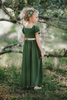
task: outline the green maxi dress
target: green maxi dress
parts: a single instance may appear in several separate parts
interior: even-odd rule
[[[36,41],[37,40],[26,40],[24,41],[23,52],[22,62],[21,73],[21,86],[25,86],[23,87],[29,86],[33,86],[38,85],[44,81],[43,73],[43,69],[42,58],[39,57],[41,57],[41,53]],[[25,33],[25,38],[35,38],[36,31],[37,33],[38,31],[40,35],[40,30],[38,26],[34,25],[33,26],[32,28],[25,28],[25,26],[23,26],[22,31],[24,35]]]

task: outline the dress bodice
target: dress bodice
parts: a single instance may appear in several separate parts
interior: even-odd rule
[[[22,29],[23,34],[25,34],[25,38],[35,38],[35,34],[38,32],[40,35],[40,30],[38,26],[35,25],[34,24],[32,28],[26,28],[24,25]]]

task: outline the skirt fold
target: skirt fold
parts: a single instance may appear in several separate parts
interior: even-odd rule
[[[22,64],[21,68],[22,66],[21,71],[21,86],[34,86],[39,84],[43,82],[44,80],[43,74],[43,70],[42,59],[39,57],[41,56],[40,51],[36,42],[36,40],[25,40],[23,49]]]

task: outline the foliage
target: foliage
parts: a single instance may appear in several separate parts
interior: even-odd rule
[[[51,66],[47,68],[45,65],[45,63],[43,63],[44,65],[43,71],[44,73],[44,82],[39,85],[39,86],[43,86],[44,87],[40,90],[33,90],[33,88],[25,88],[24,90],[24,88],[20,86],[20,70],[21,70],[19,66],[17,69],[17,67],[13,65],[10,67],[6,67],[4,71],[5,75],[7,72],[7,77],[5,79],[7,80],[3,80],[4,81],[0,83],[0,95],[1,93],[0,99],[4,100],[5,98],[9,100],[14,100],[12,99],[21,100],[35,100],[33,99],[40,100],[50,100],[52,97],[52,100],[57,100],[61,99],[60,100],[64,99],[65,100],[67,99],[67,94],[66,96],[67,92],[67,89],[66,91],[67,87],[67,79],[66,81],[67,75],[65,73],[65,68],[63,69],[62,67],[60,70],[59,66],[57,71],[57,68],[53,68],[55,67],[54,65],[52,69],[49,68],[53,66],[48,62],[47,63],[47,67],[48,65]],[[45,58],[44,60],[46,60]],[[3,79],[0,79],[1,80]]]
[[[61,58],[58,60],[62,63],[61,64],[65,63],[67,66],[67,58]]]
[[[1,67],[0,69],[0,80],[4,80],[6,78],[7,74],[6,75],[4,71]]]
[[[60,28],[64,28],[63,29],[67,30],[67,27],[66,26],[62,26],[61,23],[66,20],[67,20],[66,15],[67,17],[67,8],[66,4],[67,6],[67,1],[65,0],[32,0],[34,1],[30,0],[11,0],[13,1],[10,0],[8,3],[7,0],[5,1],[7,2],[3,2],[3,4],[5,8],[5,10],[3,9],[5,12],[5,14],[6,12],[9,17],[10,15],[10,21],[14,23],[18,22],[19,23],[18,21],[20,21],[19,15],[21,10],[24,8],[22,7],[28,7],[26,6],[32,7],[32,6],[38,10],[39,10],[40,14],[39,13],[40,16],[38,17],[44,20],[45,19],[45,15],[48,15],[46,16],[46,20],[48,18],[50,22],[54,22],[53,19],[54,21],[56,17],[57,18],[56,22],[57,22],[58,25],[56,25]],[[12,9],[12,11],[9,11],[6,9],[7,7]],[[53,10],[52,11],[48,12],[47,11],[49,10]],[[56,10],[57,11],[53,11],[54,10],[52,9]],[[55,25],[53,24],[55,23],[51,24],[51,25]],[[50,12],[51,12],[51,16],[50,13]],[[47,12],[47,13],[47,14],[45,13]],[[41,16],[42,14],[42,18]],[[48,22],[47,24],[49,24]],[[47,23],[47,20],[46,21]]]

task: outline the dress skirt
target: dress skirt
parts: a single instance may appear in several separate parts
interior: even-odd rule
[[[21,86],[25,87],[28,86],[34,86],[38,85],[44,81],[43,70],[42,58],[40,58],[41,56],[41,54],[38,46],[36,42],[36,40],[26,40],[24,41],[23,52],[22,60],[21,73]]]

